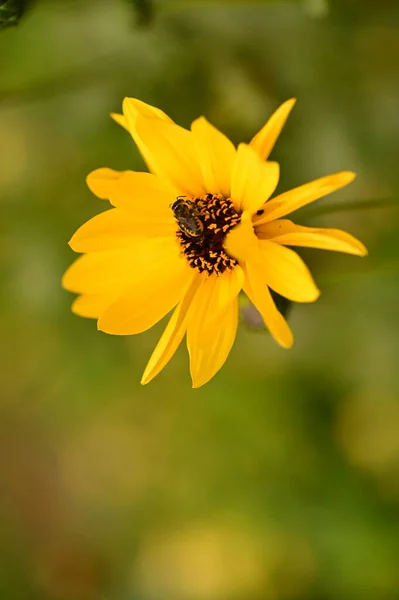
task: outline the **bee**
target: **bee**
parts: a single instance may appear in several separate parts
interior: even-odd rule
[[[198,209],[193,202],[183,196],[179,196],[171,206],[174,216],[181,231],[190,237],[195,238],[201,237],[204,231],[204,225],[200,218]]]

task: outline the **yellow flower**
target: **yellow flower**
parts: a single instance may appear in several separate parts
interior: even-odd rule
[[[338,251],[364,256],[367,252],[363,244],[341,230],[312,228],[299,226],[284,218],[288,214],[350,183],[356,176],[351,172],[341,172],[327,176],[284,193],[269,201],[279,181],[279,165],[267,159],[296,100],[289,100],[281,106],[249,144],[239,144],[238,149],[202,116],[194,121],[189,131],[177,125],[162,111],[135,99],[125,98],[122,115],[113,115],[114,119],[129,131],[148,166],[150,173],[98,169],[88,176],[87,183],[92,192],[100,198],[108,200],[115,207],[96,216],[81,227],[69,242],[73,250],[84,253],[65,273],[63,283],[65,289],[80,294],[71,308],[77,315],[98,319],[98,329],[110,334],[128,335],[144,332],[174,309],[168,324],[145,369],[141,383],[146,384],[166,366],[186,333],[193,387],[198,387],[209,381],[225,362],[235,338],[238,322],[238,296],[242,289],[261,314],[271,334],[282,347],[290,348],[293,342],[291,330],[272,299],[269,288],[295,302],[313,302],[319,297],[319,292],[307,267],[298,255],[286,246],[304,246]]]

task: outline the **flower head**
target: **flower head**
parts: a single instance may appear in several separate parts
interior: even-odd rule
[[[98,329],[110,334],[130,335],[144,332],[173,310],[168,324],[145,369],[142,383],[147,383],[162,370],[186,334],[193,386],[198,387],[207,382],[223,365],[233,344],[238,324],[238,296],[242,289],[261,314],[270,333],[281,346],[288,348],[294,343],[291,329],[273,301],[269,288],[295,302],[313,302],[319,297],[319,292],[306,265],[289,246],[305,246],[344,252],[361,256],[367,253],[363,244],[342,230],[299,227],[284,216],[350,183],[356,176],[351,172],[340,172],[317,180],[271,198],[279,181],[279,165],[267,159],[295,102],[291,99],[281,106],[249,144],[240,144],[237,148],[202,116],[194,121],[189,131],[177,125],[162,111],[135,99],[127,98],[123,104],[123,115],[112,115],[131,134],[148,166],[150,173],[98,169],[88,176],[87,183],[92,192],[100,198],[109,200],[113,207],[90,220],[77,231],[69,243],[75,251],[85,253],[64,273],[64,288],[80,294],[71,307],[77,315],[98,319]]]

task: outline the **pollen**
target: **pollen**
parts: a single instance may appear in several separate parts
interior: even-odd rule
[[[197,269],[200,273],[215,274],[219,275],[237,265],[237,261],[226,253],[223,244],[226,234],[240,222],[240,216],[234,207],[232,200],[221,195],[208,194],[202,197],[192,199],[196,212],[204,227],[202,235],[194,238],[179,229],[176,234],[181,246],[183,254],[191,267]]]

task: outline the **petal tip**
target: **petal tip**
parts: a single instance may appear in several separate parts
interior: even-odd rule
[[[341,176],[346,185],[350,183],[356,179],[357,175],[355,172],[351,171],[343,171],[342,173],[341,171]]]
[[[209,379],[204,381],[202,380],[197,380],[196,378],[192,378],[192,389],[198,389],[204,385],[209,381]]]
[[[125,98],[124,96],[122,103],[122,107],[126,106],[130,103],[134,103],[135,99],[131,97],[127,96]]]
[[[285,333],[284,331],[284,336],[280,336],[278,340],[275,338],[278,343],[282,348],[287,349],[291,349],[294,343],[294,338],[293,334],[287,323],[287,327]]]
[[[349,239],[348,238],[349,246],[350,250],[346,250],[347,252],[357,256],[364,257],[368,255],[368,250],[367,248],[361,241],[354,237],[349,234],[346,234]]]
[[[354,237],[349,234],[347,234],[348,238],[349,248],[345,250],[347,251],[345,252],[361,257],[366,257],[369,253],[367,248],[361,241]]]
[[[98,181],[102,177],[98,177],[102,171],[103,173],[105,169],[96,169],[88,174],[86,177],[86,184],[91,192],[96,196],[102,199],[107,199],[105,193],[104,195],[104,190],[100,189],[99,190]]]
[[[321,294],[321,292],[317,287],[316,290],[315,289],[313,300],[312,298],[311,302],[314,302],[318,300]]]
[[[280,178],[280,164],[276,161],[267,161],[266,163],[269,167],[269,168],[273,175],[276,180],[277,178],[277,182],[276,187]]]
[[[200,115],[200,116],[193,120],[191,124],[191,128],[192,132],[194,127],[195,130],[198,124],[199,125],[205,123],[209,123],[204,115]]]
[[[86,184],[90,190],[91,191],[92,191],[91,184],[92,178],[93,180],[93,174],[97,171],[92,171],[87,175],[85,179],[86,183]]]
[[[140,382],[141,385],[144,386],[150,383],[159,373],[159,371],[154,370],[154,368],[149,369],[147,364],[147,366],[145,369],[141,379]]]
[[[70,239],[68,242],[68,246],[74,251],[76,251],[74,246],[75,242],[75,238],[76,234],[74,234]]]
[[[150,366],[148,363],[145,368],[140,381],[140,385],[144,386],[146,385],[155,377],[153,369],[149,368]]]
[[[104,313],[97,321],[97,331],[99,331],[108,334],[115,334],[115,331],[110,331],[109,327],[107,327],[107,323],[105,322],[104,324]]]
[[[127,130],[127,124],[126,119],[124,115],[119,113],[115,113],[111,112],[109,115],[117,124],[121,126],[125,129]]]
[[[312,278],[312,282],[313,284],[309,290],[309,293],[306,302],[311,303],[316,302],[319,298],[321,294],[321,290],[315,285],[313,278]],[[312,277],[310,271],[308,276]]]
[[[123,116],[126,121],[128,124],[132,125],[132,118],[134,122],[138,115],[138,110],[135,104],[135,98],[126,97],[123,99],[122,106]]]
[[[128,335],[124,332],[116,329],[117,328],[110,327],[108,323],[102,323],[104,315],[102,315],[97,321],[97,331],[104,333],[108,335],[116,335],[121,336]]]
[[[87,311],[82,311],[81,304],[81,300],[83,296],[84,295],[78,295],[73,301],[71,307],[71,312],[75,315],[81,317],[87,318],[91,317],[92,319],[92,316],[87,314]]]
[[[73,287],[74,287],[69,280],[70,278],[69,274],[72,264],[71,266],[67,268],[67,269],[62,276],[61,281],[61,287],[67,291],[74,292]]]
[[[99,198],[104,200],[108,200],[110,195],[111,186],[125,175],[126,171],[119,171],[106,167],[102,167],[90,172],[86,177],[86,183],[91,192]]]
[[[291,349],[294,343],[294,340],[292,336],[292,339],[285,341],[287,342],[282,343],[280,342],[281,347],[285,349]]]
[[[82,239],[80,235],[79,237],[79,231],[81,228],[74,233],[68,242],[68,245],[74,252],[79,253],[83,253],[87,250],[82,249],[82,244],[81,246]]]

